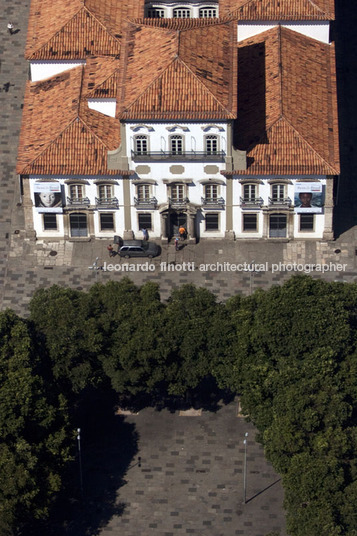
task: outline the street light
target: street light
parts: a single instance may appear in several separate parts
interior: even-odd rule
[[[81,449],[80,439],[80,435],[81,429],[79,428],[77,428],[77,436],[78,448],[79,468],[80,486],[81,494],[82,502],[83,500],[83,485],[82,468]]]
[[[243,504],[246,504],[246,490],[247,470],[247,442],[248,432],[245,433],[245,438],[243,442],[244,446],[244,463],[243,472],[244,470],[243,479]]]

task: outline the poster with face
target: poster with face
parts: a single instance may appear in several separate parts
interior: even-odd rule
[[[40,183],[34,183],[34,191],[35,207],[39,213],[46,212],[52,212],[63,213],[62,204],[61,184],[54,182],[42,182]]]
[[[323,185],[319,182],[296,182],[295,184],[294,197],[295,213],[322,213],[323,211],[324,200],[323,197]]]

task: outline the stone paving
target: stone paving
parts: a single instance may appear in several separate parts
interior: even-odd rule
[[[133,425],[138,436],[137,455],[124,476],[124,485],[118,490],[115,503],[122,511],[122,515],[112,517],[107,523],[102,518],[103,528],[99,531],[100,536],[118,535],[133,536],[185,536],[189,535],[222,536],[264,536],[273,530],[282,536],[286,535],[284,515],[282,508],[283,492],[280,478],[265,459],[262,447],[255,442],[256,429],[237,415],[237,400],[227,405],[221,405],[215,413],[204,411],[199,417],[183,416],[165,410],[158,412],[151,408],[141,411],[138,415],[125,417],[125,422]],[[246,503],[243,502],[244,444],[245,433],[247,433],[247,458]],[[103,467],[98,466],[85,473],[83,481],[96,482]],[[90,498],[95,502],[95,494]]]

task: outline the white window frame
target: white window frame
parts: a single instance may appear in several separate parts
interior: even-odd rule
[[[174,201],[179,202],[183,202],[184,200],[187,196],[187,192],[186,185],[181,183],[177,183],[170,185],[170,196],[173,202]]]
[[[69,196],[71,200],[81,200],[85,198],[85,185],[81,184],[77,184],[75,183],[69,185]]]
[[[147,135],[141,134],[137,134],[139,135],[134,136],[134,152],[138,154],[139,155],[147,155],[149,152],[149,138]]]
[[[173,18],[183,19],[186,18],[191,18],[192,15],[191,10],[190,8],[186,7],[179,7],[173,9]]]
[[[207,200],[217,200],[219,197],[219,185],[217,184],[208,184],[204,186],[204,192],[206,201]]]
[[[242,184],[243,190],[243,194],[242,196],[244,201],[248,202],[250,201],[254,201],[259,197],[258,194],[258,187],[256,184],[252,183]],[[246,195],[246,191],[248,191],[248,195]]]
[[[215,134],[207,134],[209,135],[205,135],[204,139],[205,147],[205,152],[209,155],[213,155],[218,153],[220,144],[219,143],[219,136]]]
[[[171,154],[175,155],[179,155],[184,154],[185,150],[184,136],[176,134],[174,135],[169,136],[169,145]],[[178,148],[179,144],[180,141],[181,142],[181,146],[182,147]]]
[[[138,200],[143,200],[141,201],[148,200],[152,197],[151,194],[151,185],[147,184],[141,184],[137,185],[137,196]],[[144,192],[144,195],[142,195],[142,192]]]
[[[211,7],[209,6],[199,7],[199,18],[217,18],[218,16],[218,8],[213,6]]]
[[[273,201],[281,201],[285,199],[286,197],[286,185],[281,183],[276,183],[271,186],[271,196]],[[277,194],[275,197],[274,192],[275,188],[277,190]],[[282,191],[282,196],[281,194]]]

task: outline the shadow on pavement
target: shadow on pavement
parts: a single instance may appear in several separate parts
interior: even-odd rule
[[[67,475],[67,485],[53,508],[48,522],[33,527],[26,532],[26,536],[37,536],[42,533],[51,536],[94,536],[100,533],[102,528],[106,526],[113,516],[121,516],[125,510],[125,504],[117,501],[118,490],[126,483],[124,476],[128,470],[138,462],[135,456],[138,451],[138,437],[135,424],[127,423],[122,416],[115,416],[113,410],[103,414],[100,408],[81,422],[81,449],[83,484],[83,499],[81,494],[78,449]]]

